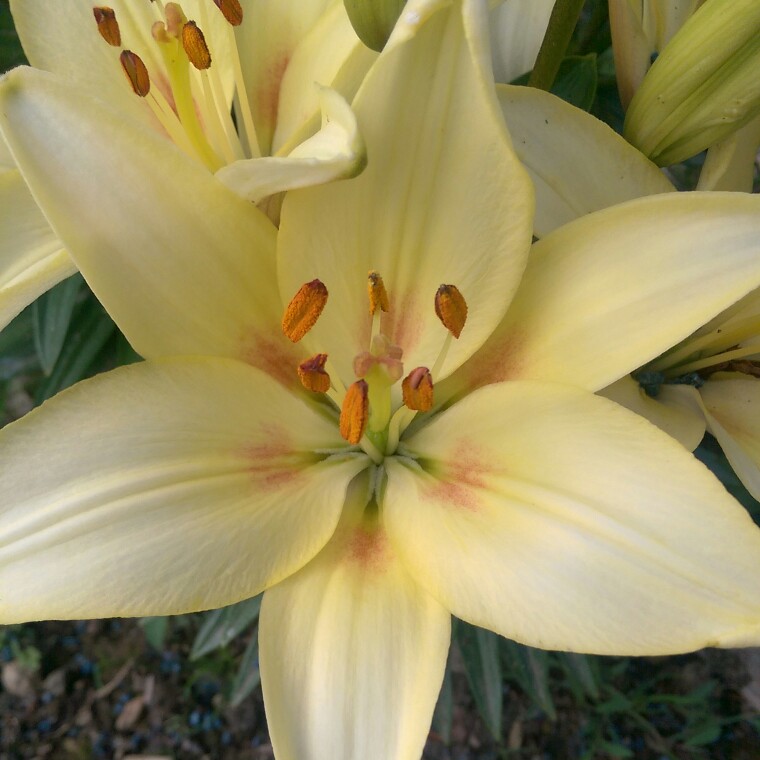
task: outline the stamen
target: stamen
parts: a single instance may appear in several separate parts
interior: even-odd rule
[[[213,0],[214,3],[224,16],[230,25],[237,26],[241,24],[243,19],[243,10],[238,0]]]
[[[374,316],[378,309],[384,312],[388,312],[389,308],[389,299],[382,277],[377,271],[371,270],[368,275],[368,290],[370,314]]]
[[[350,443],[356,445],[361,440],[367,425],[369,414],[369,408],[368,383],[363,380],[358,380],[348,387],[341,410],[339,422],[339,428],[341,436]]]
[[[304,336],[316,323],[324,308],[328,297],[328,292],[326,287],[320,280],[316,279],[303,285],[295,295],[286,308],[282,321],[282,331],[294,343],[300,341]]]
[[[435,312],[443,324],[455,338],[459,338],[467,317],[467,305],[464,298],[456,286],[449,284],[444,284],[439,287],[435,297]]]
[[[123,69],[135,93],[141,97],[146,97],[150,91],[150,81],[147,69],[141,58],[136,54],[129,50],[124,50],[120,55],[120,61]]]
[[[433,405],[433,384],[431,374],[427,367],[418,367],[409,374],[402,382],[402,395],[405,406],[410,409],[416,411],[429,411]]]
[[[182,44],[189,60],[196,69],[203,70],[210,68],[212,62],[210,53],[204,37],[203,33],[194,21],[190,20],[183,25],[182,30]]]
[[[93,13],[99,33],[108,44],[115,47],[121,47],[121,37],[119,25],[116,18],[113,8],[102,6],[104,7],[93,7]]]
[[[325,393],[330,389],[331,383],[330,377],[324,368],[328,357],[327,354],[318,354],[302,362],[298,367],[298,375],[303,386],[310,391],[321,393]]]

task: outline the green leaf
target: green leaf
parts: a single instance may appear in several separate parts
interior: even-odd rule
[[[557,654],[560,661],[564,667],[569,679],[577,683],[581,692],[595,700],[599,697],[599,690],[597,682],[597,678],[592,667],[590,656],[581,654],[565,652],[562,652]]]
[[[252,622],[258,618],[261,604],[261,595],[260,595],[232,605],[205,613],[205,619],[196,637],[191,650],[190,659],[193,660],[228,644],[248,627]]]
[[[447,664],[441,689],[435,709],[432,721],[432,727],[441,738],[445,745],[450,745],[453,719],[453,682],[451,668],[451,657],[450,656]]]
[[[457,642],[463,658],[466,674],[477,706],[491,734],[498,740],[501,735],[502,697],[502,673],[499,652],[499,636],[487,630],[457,620],[454,629]]]
[[[506,639],[501,639],[501,650],[502,660],[508,675],[515,679],[522,689],[551,720],[556,720],[556,710],[552,699],[548,681],[548,663],[549,653],[545,651],[531,648]]]
[[[48,377],[42,381],[36,392],[36,402],[39,403],[87,376],[96,358],[116,328],[113,322],[94,296],[90,296],[77,310],[71,322],[69,333],[54,368]]]
[[[75,274],[57,285],[37,299],[32,305],[32,312],[34,331],[34,342],[41,367],[46,375],[50,375],[59,356],[68,330],[83,280],[80,274]]]
[[[600,747],[609,755],[614,758],[625,758],[634,757],[633,751],[626,746],[604,740],[600,741]]]
[[[149,644],[155,649],[161,651],[163,648],[168,628],[169,618],[165,616],[150,616],[139,619],[139,625],[143,630]]]
[[[567,57],[561,62],[559,71],[550,92],[584,111],[589,111],[593,105],[596,94],[598,79],[596,54],[592,53],[585,56],[573,56]]]
[[[0,0],[0,73],[27,62],[14,27],[13,21],[7,0]]]
[[[685,740],[684,744],[689,747],[703,746],[714,742],[719,739],[722,731],[721,721],[713,717],[708,717],[705,722],[698,726],[692,727],[687,738]]]
[[[230,705],[235,708],[260,684],[260,674],[258,654],[258,630],[254,630],[243,656],[240,666],[232,684],[230,696]]]

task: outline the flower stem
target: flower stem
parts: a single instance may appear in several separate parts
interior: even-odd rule
[[[551,14],[547,29],[527,85],[548,91],[553,84],[580,15],[584,0],[556,0],[554,7]]]

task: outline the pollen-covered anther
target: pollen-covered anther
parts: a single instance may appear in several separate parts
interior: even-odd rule
[[[282,331],[294,343],[300,341],[316,323],[324,308],[328,297],[328,292],[326,287],[319,279],[315,279],[310,282],[303,284],[286,308],[282,320]]]
[[[203,70],[210,68],[212,62],[210,53],[203,33],[197,25],[195,21],[190,20],[182,26],[182,44],[189,60],[196,69]]]
[[[331,383],[330,377],[324,368],[329,355],[322,353],[309,358],[300,364],[297,370],[300,381],[305,388],[313,392],[324,393],[329,390]]]
[[[124,50],[120,55],[120,61],[123,69],[130,83],[135,94],[141,97],[146,97],[150,90],[150,80],[147,69],[141,58],[136,54],[129,50]]]
[[[389,308],[389,299],[382,277],[377,271],[371,270],[368,274],[368,290],[370,314],[374,315],[378,309],[384,312],[388,312]]]
[[[443,324],[455,338],[459,338],[466,321],[468,311],[466,301],[456,286],[449,284],[442,284],[438,289],[435,296],[435,312]]]
[[[217,6],[222,13],[225,19],[233,26],[237,26],[241,24],[243,19],[243,10],[238,0],[213,0],[215,5]]]
[[[431,374],[427,367],[418,367],[411,372],[402,382],[402,396],[405,406],[410,409],[416,411],[429,411],[433,405],[433,383]]]
[[[104,7],[93,7],[93,13],[99,33],[108,44],[115,47],[121,47],[121,37],[119,25],[113,8],[102,6]]]
[[[339,422],[339,429],[341,436],[351,444],[358,444],[364,434],[369,418],[369,386],[365,380],[358,380],[348,387],[342,405]]]

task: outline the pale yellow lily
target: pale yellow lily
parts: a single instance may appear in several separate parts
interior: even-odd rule
[[[246,199],[261,203],[276,221],[280,202],[265,199],[283,190],[356,174],[364,167],[364,147],[353,116],[343,97],[351,99],[376,55],[362,46],[351,27],[340,0],[249,0],[220,2],[226,17],[208,0],[183,0],[182,4],[120,0],[96,8],[91,0],[67,0],[53,4],[39,0],[15,0],[10,5],[24,50],[33,65],[66,78],[169,138]],[[7,155],[8,171],[3,171],[4,143],[0,145],[0,197],[7,212],[0,222],[0,327],[6,325],[25,305],[76,270]],[[192,64],[183,45],[183,23],[187,18],[196,21],[212,58],[209,69],[196,70],[200,53],[190,46]],[[238,130],[229,116],[233,93]],[[134,88],[151,88],[143,98],[135,95]],[[145,82],[138,81],[141,65],[145,65]],[[233,28],[227,17],[238,23],[238,9],[243,21]],[[137,56],[122,64],[120,54]],[[125,64],[132,73],[132,80],[125,76]]]
[[[645,420],[590,392],[657,355],[760,283],[758,199],[712,194],[653,197],[592,214],[547,236],[534,246],[521,283],[531,238],[532,195],[528,178],[515,157],[484,67],[488,57],[485,4],[472,0],[449,4],[412,1],[353,104],[368,149],[369,167],[359,178],[288,193],[278,236],[268,219],[151,131],[52,76],[21,70],[0,86],[0,124],[39,203],[91,285],[145,361],[76,385],[0,433],[0,619],[164,614],[228,604],[266,589],[260,626],[262,683],[277,758],[419,758],[445,664],[450,613],[529,644],[580,651],[651,654],[760,641],[760,533],[718,482],[679,445]],[[438,401],[417,418],[401,401],[396,378],[402,361],[422,397],[429,367]],[[314,387],[321,379],[321,352],[329,353],[330,385],[324,395],[303,391],[296,370]],[[316,319],[325,289],[329,302],[297,347],[282,336],[281,317],[294,338]],[[389,311],[370,317],[368,304],[382,304],[386,289]],[[465,322],[459,341],[440,324],[433,304],[454,332]],[[470,301],[466,321],[456,291]]]
[[[755,498],[760,499],[760,384],[757,379],[760,375],[760,290],[752,292],[676,346],[635,373],[633,378],[623,378],[602,393],[643,415],[675,437],[691,450],[699,444],[706,430],[715,436],[740,480]]]

